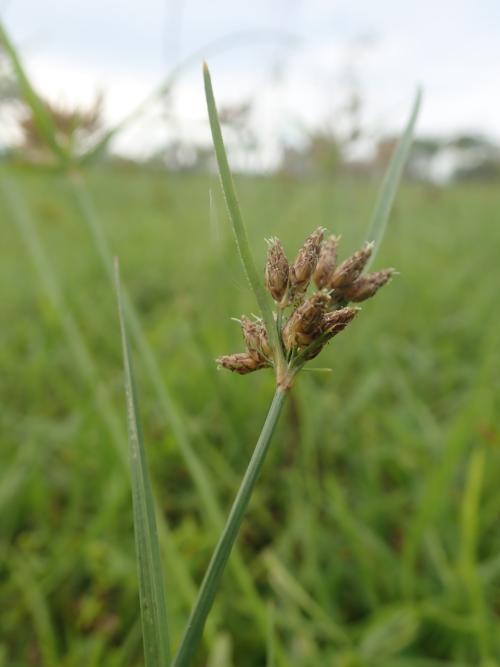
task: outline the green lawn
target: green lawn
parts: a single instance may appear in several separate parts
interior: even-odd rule
[[[333,373],[302,372],[286,409],[239,540],[240,553],[227,573],[207,631],[199,667],[264,667],[272,644],[277,667],[500,666],[500,551],[498,474],[500,462],[500,309],[500,191],[497,186],[455,186],[445,190],[409,184],[399,193],[384,245],[374,267],[395,266],[400,273],[312,365],[332,367]],[[1,282],[0,418],[0,665],[11,667],[135,667],[143,664],[129,479],[124,457],[127,446],[119,331],[114,292],[65,182],[58,176],[16,171],[0,175]],[[177,641],[218,534],[217,523],[226,513],[260,429],[274,387],[271,371],[243,377],[216,371],[213,357],[242,349],[238,325],[229,319],[257,310],[240,265],[216,177],[140,172],[133,168],[89,173],[89,188],[104,232],[121,263],[122,279],[137,309],[168,394],[155,389],[138,346],[134,350],[146,442],[157,499],[165,517],[161,531],[172,636]],[[263,267],[266,237],[278,235],[292,257],[306,235],[320,224],[341,235],[343,258],[362,242],[377,186],[345,181],[317,183],[263,178],[236,180],[257,263]]]

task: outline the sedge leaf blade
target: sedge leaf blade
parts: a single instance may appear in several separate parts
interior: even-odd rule
[[[257,300],[270,340],[271,345],[277,354],[283,354],[279,340],[268,295],[265,290],[260,277],[257,271],[250,247],[246,229],[239,205],[225,148],[212,86],[210,74],[208,67],[205,63],[203,67],[205,91],[209,120],[221,183],[237,246],[244,270]]]
[[[140,604],[145,662],[145,667],[167,667],[170,659],[165,591],[156,523],[154,502],[151,482],[148,471],[146,455],[137,399],[131,355],[125,322],[118,266],[116,262],[115,275],[123,354],[127,416],[128,420],[134,527],[136,550],[138,565]]]
[[[421,104],[422,92],[418,88],[413,104],[411,112],[404,131],[397,145],[384,177],[370,221],[366,240],[374,243],[373,251],[365,269],[371,265],[379,249],[384,236],[394,200],[411,147],[413,139],[413,135]]]

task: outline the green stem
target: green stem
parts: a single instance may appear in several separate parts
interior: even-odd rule
[[[189,619],[179,648],[171,667],[189,667],[200,642],[205,622],[213,603],[221,579],[233,546],[239,531],[243,517],[269,447],[286,395],[287,391],[278,387],[272,402],[265,422],[227,520],[212,557],[199,591],[197,599]]]

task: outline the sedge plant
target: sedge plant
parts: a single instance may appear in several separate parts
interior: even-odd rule
[[[350,324],[361,310],[356,304],[374,296],[395,275],[392,268],[364,274],[380,245],[411,142],[420,104],[420,91],[416,97],[407,126],[391,161],[372,215],[367,239],[362,248],[341,262],[337,260],[339,237],[333,235],[325,236],[326,229],[318,228],[309,235],[293,261],[289,263],[280,240],[269,239],[265,275],[260,277],[253,259],[226,154],[209,72],[205,64],[204,80],[208,114],[223,192],[243,267],[260,309],[260,317],[249,318],[243,315],[240,320],[245,350],[217,358],[218,366],[243,375],[262,369],[272,369],[275,376],[275,391],[263,427],[205,574],[180,642],[171,659],[167,638],[167,624],[161,601],[162,577],[156,555],[154,517],[151,512],[150,487],[141,432],[118,275],[117,282],[125,365],[134,494],[133,498],[146,662],[147,667],[187,667],[192,664],[201,642],[205,624],[234,545],[286,399],[298,374],[330,341]],[[316,289],[308,294],[312,284]]]

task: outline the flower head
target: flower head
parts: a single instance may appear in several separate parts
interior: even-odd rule
[[[324,228],[317,228],[305,241],[293,263],[289,265],[281,242],[275,238],[270,240],[265,271],[265,286],[278,306],[274,321],[277,328],[280,351],[273,350],[269,342],[270,337],[261,319],[242,316],[239,321],[247,351],[218,357],[219,366],[240,374],[245,374],[274,365],[279,383],[289,387],[294,376],[306,362],[316,357],[327,344],[350,324],[360,311],[358,307],[349,306],[348,302],[361,302],[371,297],[394,276],[394,269],[385,269],[365,275],[361,275],[373,251],[373,244],[369,242],[341,263],[337,265],[337,252],[340,236],[330,236],[323,240]],[[313,277],[318,290],[308,297],[306,292]]]

